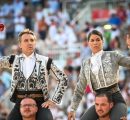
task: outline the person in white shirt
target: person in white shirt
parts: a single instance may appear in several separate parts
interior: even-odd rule
[[[115,51],[103,51],[103,38],[102,33],[96,30],[94,30],[90,32],[88,36],[88,44],[90,48],[92,51],[92,57],[85,59],[82,63],[78,82],[75,88],[74,94],[71,101],[71,108],[69,113],[68,114],[68,120],[74,120],[75,118],[75,113],[81,100],[83,95],[84,95],[84,91],[86,87],[86,85],[88,85],[92,88],[95,93],[102,93],[103,91],[108,92],[108,91],[112,93],[112,97],[113,99],[114,105],[111,111],[110,115],[110,119],[113,120],[120,120],[121,117],[127,116],[127,106],[123,97],[121,94],[118,84],[118,76],[119,66],[122,66],[130,68],[130,57],[124,56],[120,54]],[[94,104],[93,106],[89,108],[81,118],[81,120],[97,120],[98,118],[95,108]],[[128,47],[130,47],[130,37],[128,34],[126,40]]]
[[[52,59],[48,58],[48,57],[37,54],[35,50],[36,46],[36,36],[33,31],[32,31],[28,29],[24,29],[19,35],[19,47],[21,48],[21,52],[23,52],[19,55],[14,55],[4,56],[0,58],[0,68],[11,68],[12,70],[11,90],[10,99],[12,102],[16,103],[14,107],[9,115],[7,120],[21,120],[22,118],[19,109],[21,100],[26,97],[31,97],[36,100],[38,108],[38,112],[36,118],[38,120],[43,120],[43,118],[46,120],[53,120],[53,117],[49,108],[53,106],[57,103],[60,103],[63,95],[67,87],[67,82],[68,80],[66,75],[60,70],[57,67],[52,61]],[[49,95],[48,87],[48,83],[49,77],[51,74],[52,78],[57,80],[58,82],[57,88],[55,90],[53,96]]]
[[[17,34],[21,32],[19,31],[23,31],[25,28],[25,24],[26,20],[24,16],[23,16],[21,12],[20,14],[14,17],[14,24],[15,32],[15,36],[19,35]]]

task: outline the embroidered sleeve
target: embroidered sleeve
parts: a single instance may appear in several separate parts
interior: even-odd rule
[[[86,81],[84,70],[85,70],[84,66],[84,62],[83,61],[81,68],[79,76],[79,80],[76,87],[74,91],[74,93],[73,97],[71,101],[71,111],[76,111],[76,109],[77,109],[80,102],[84,93],[85,88],[87,84],[87,79]]]
[[[130,57],[123,55],[118,52],[114,52],[114,58],[113,59],[117,61],[120,66],[121,64],[121,66],[130,68]]]
[[[10,56],[3,56],[1,57],[0,58],[0,68],[10,68],[11,67],[9,62]]]
[[[56,65],[55,66],[53,62],[51,65],[50,74],[53,76],[51,77],[55,77],[55,78],[58,82],[58,83],[53,96],[52,98],[52,102],[53,101],[57,103],[60,103],[64,93],[67,88],[67,85],[68,81],[67,77],[62,71],[58,69]]]

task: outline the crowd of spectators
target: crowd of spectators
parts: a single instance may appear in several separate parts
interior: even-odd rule
[[[19,49],[17,45],[17,39],[18,33],[22,31],[25,27],[33,30],[37,33],[38,39],[37,51],[42,54],[53,58],[54,56],[54,61],[58,63],[61,59],[63,62],[62,66],[58,65],[60,67],[64,70],[67,75],[69,79],[69,83],[68,88],[64,96],[61,104],[51,109],[55,120],[67,120],[67,112],[69,111],[69,107],[72,94],[77,81],[78,81],[78,76],[80,69],[82,59],[89,57],[91,53],[87,43],[87,35],[91,30],[96,29],[103,33],[104,37],[104,50],[116,50],[121,53],[125,55],[130,55],[130,51],[128,49],[125,44],[125,36],[126,32],[130,32],[130,4],[127,6],[120,5],[116,6],[108,19],[106,23],[111,25],[111,29],[106,29],[102,24],[98,23],[91,23],[87,21],[84,24],[83,30],[77,21],[73,21],[66,9],[63,9],[63,3],[59,0],[49,0],[45,1],[41,0],[8,0],[8,2],[3,3],[0,7],[0,23],[5,23],[6,29],[2,32],[0,32],[0,56],[11,54],[19,54]],[[123,95],[127,103],[128,107],[128,120],[130,120],[130,70],[121,67],[119,73],[120,71],[119,78],[119,84]],[[88,86],[86,86],[84,97],[81,102],[77,111],[76,116],[76,120],[79,120],[79,118],[87,108],[89,108],[94,102],[95,97]],[[11,73],[5,69],[0,69],[0,97],[3,96],[10,87]],[[5,108],[0,102],[0,120],[4,120],[3,115],[7,115],[10,109]],[[49,88],[51,94],[55,90],[56,81],[50,79],[49,84]],[[79,49],[74,50],[72,48],[78,45]],[[52,48],[59,48],[57,52],[53,51]],[[52,51],[45,52],[50,49]],[[67,53],[68,50],[70,54]]]

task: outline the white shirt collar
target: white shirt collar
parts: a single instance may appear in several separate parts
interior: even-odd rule
[[[31,59],[35,58],[34,53],[30,54],[32,55],[26,56],[23,52],[22,56],[25,58],[30,58]]]
[[[103,51],[103,50],[100,51],[94,54],[92,52],[92,57],[97,56],[98,56],[102,55]]]

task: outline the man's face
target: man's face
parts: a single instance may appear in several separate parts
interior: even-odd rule
[[[20,111],[23,118],[30,118],[35,117],[38,109],[36,103],[33,99],[27,98],[26,98],[22,100],[20,106]]]
[[[103,49],[103,41],[100,37],[100,36],[93,34],[90,36],[90,38],[88,42],[88,44],[91,49],[93,53],[96,53]]]
[[[107,98],[108,97],[102,96],[103,97],[100,96],[98,97],[96,97],[95,102],[95,108],[97,113],[100,118],[102,118],[108,116],[110,111],[113,106],[113,103],[112,102],[110,103]]]
[[[22,50],[23,53],[28,56],[32,54],[34,52],[36,45],[36,41],[33,35],[29,34],[23,34],[21,37],[20,44],[19,45]]]

